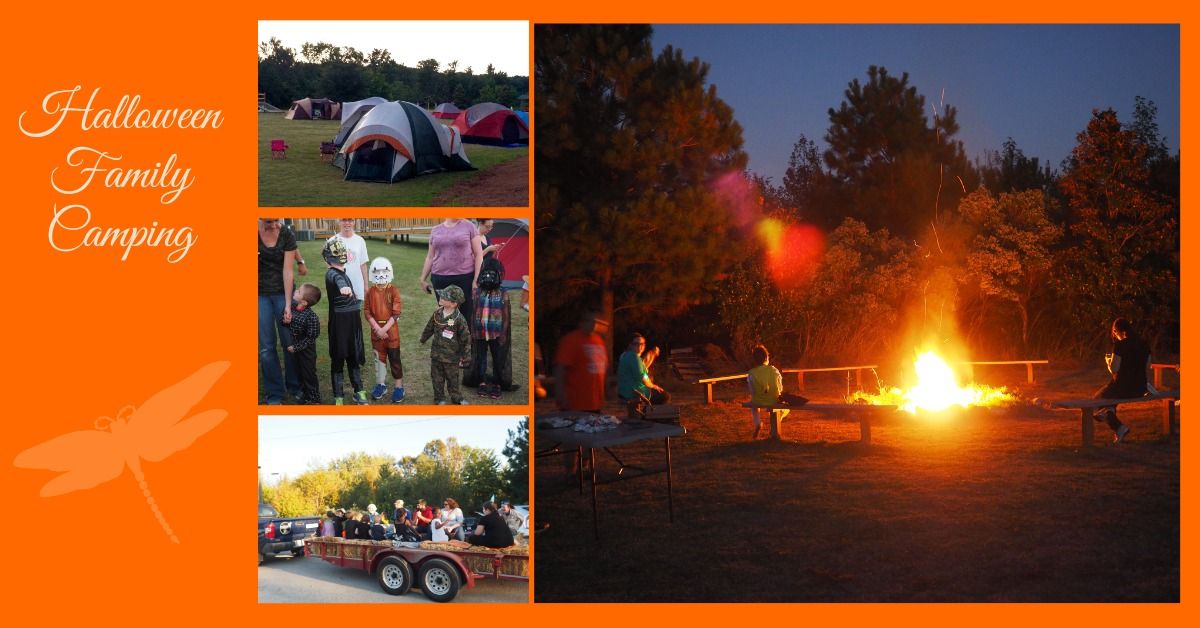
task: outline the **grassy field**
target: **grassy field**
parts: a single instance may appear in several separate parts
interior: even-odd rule
[[[467,157],[477,171],[447,172],[419,176],[392,184],[343,180],[343,170],[321,160],[319,150],[320,142],[332,140],[340,126],[340,121],[285,120],[282,114],[260,113],[258,117],[259,123],[259,207],[335,206],[360,206],[419,207],[430,206],[437,195],[457,183],[477,176],[490,167],[515,159],[529,159],[528,147],[508,148],[466,144]],[[271,158],[270,143],[271,139],[284,139],[289,147],[286,159]],[[507,205],[527,205],[527,201]]]
[[[406,396],[405,405],[433,404],[433,397],[430,376],[429,343],[419,344],[420,334],[437,305],[434,298],[421,291],[418,278],[427,249],[425,245],[386,244],[377,240],[367,240],[367,248],[372,259],[379,256],[387,257],[393,264],[396,286],[400,289],[403,306],[399,330]],[[508,292],[512,308],[512,362],[513,382],[521,387],[517,391],[505,393],[497,400],[477,396],[475,389],[462,391],[469,404],[507,405],[528,403],[529,388],[528,331],[529,315],[519,305],[519,289]],[[332,403],[328,346],[328,303],[326,298],[324,276],[327,269],[320,254],[324,241],[299,242],[300,254],[311,267],[306,276],[296,276],[296,284],[311,283],[322,289],[323,299],[314,309],[321,320],[321,335],[317,342],[317,370],[322,398],[327,405]],[[375,383],[375,379],[369,327],[364,323],[364,345],[368,360],[363,369],[363,382],[369,394]],[[390,372],[386,380],[389,387],[387,396],[373,404],[390,406],[391,379]],[[259,403],[265,403],[265,392],[259,384]],[[347,376],[345,386],[348,404],[351,388]]]
[[[668,523],[664,475],[653,475],[599,487],[601,542],[593,542],[589,493],[581,494],[556,457],[537,459],[535,510],[538,523],[551,526],[536,535],[536,601],[783,602],[818,601],[872,602],[997,601],[1178,601],[1180,597],[1180,440],[1162,435],[1158,403],[1122,408],[1121,417],[1133,430],[1127,442],[1111,446],[1109,429],[1097,423],[1096,448],[1081,450],[1078,411],[1054,412],[1027,405],[1005,412],[972,411],[940,420],[901,415],[873,428],[873,445],[858,445],[858,424],[806,417],[784,420],[783,442],[751,441],[752,424],[742,395],[706,405],[697,388],[677,384],[687,435],[673,441],[675,524]],[[1039,371],[1039,385],[1025,387],[1023,369],[989,372],[993,384],[1018,383],[1026,397],[1089,398],[1105,377],[1104,371]],[[616,450],[626,463],[662,468],[662,442],[643,442]],[[837,401],[845,386],[828,377],[804,393],[815,401]],[[596,455],[601,477],[614,478],[616,464],[601,451]]]

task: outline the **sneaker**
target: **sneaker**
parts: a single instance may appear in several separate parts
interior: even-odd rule
[[[454,404],[455,405],[469,405],[466,399],[460,399],[459,401]]]
[[[1113,438],[1113,442],[1118,444],[1123,442],[1130,429],[1128,425],[1122,424],[1115,433]]]
[[[405,397],[405,389],[402,387],[395,387],[392,397],[392,403],[399,403],[403,401]]]
[[[477,395],[481,397],[487,397],[489,394],[489,388],[487,384],[480,384],[477,391]]]
[[[334,405],[339,406],[345,405],[344,404],[344,398],[339,396],[338,397],[334,397]]]
[[[372,399],[379,400],[385,395],[387,388],[383,383],[375,385],[373,389],[371,395]]]
[[[364,391],[356,391],[354,399],[356,404],[361,405],[368,405],[369,403],[365,389]]]
[[[501,399],[501,388],[499,384],[492,387],[488,396],[492,399]]]
[[[444,400],[438,400],[437,402],[436,400],[436,405],[447,405],[448,402]]]

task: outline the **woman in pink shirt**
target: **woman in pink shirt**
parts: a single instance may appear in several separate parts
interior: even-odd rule
[[[431,294],[450,285],[459,285],[467,299],[458,308],[467,321],[471,321],[473,314],[473,294],[483,257],[483,253],[476,226],[468,220],[460,218],[448,218],[431,230],[428,250],[419,279],[422,289]]]

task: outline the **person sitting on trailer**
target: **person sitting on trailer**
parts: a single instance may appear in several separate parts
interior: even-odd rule
[[[496,548],[508,547],[514,544],[514,538],[508,525],[500,515],[495,502],[489,501],[482,504],[483,517],[476,526],[474,533],[467,537],[467,542],[473,545]]]

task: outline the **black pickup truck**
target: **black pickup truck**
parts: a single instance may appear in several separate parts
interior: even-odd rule
[[[277,511],[270,504],[260,503],[258,521],[258,558],[260,566],[267,558],[271,558],[280,553],[286,552],[297,558],[304,556],[304,539],[319,535],[321,522],[318,517],[279,518]]]

